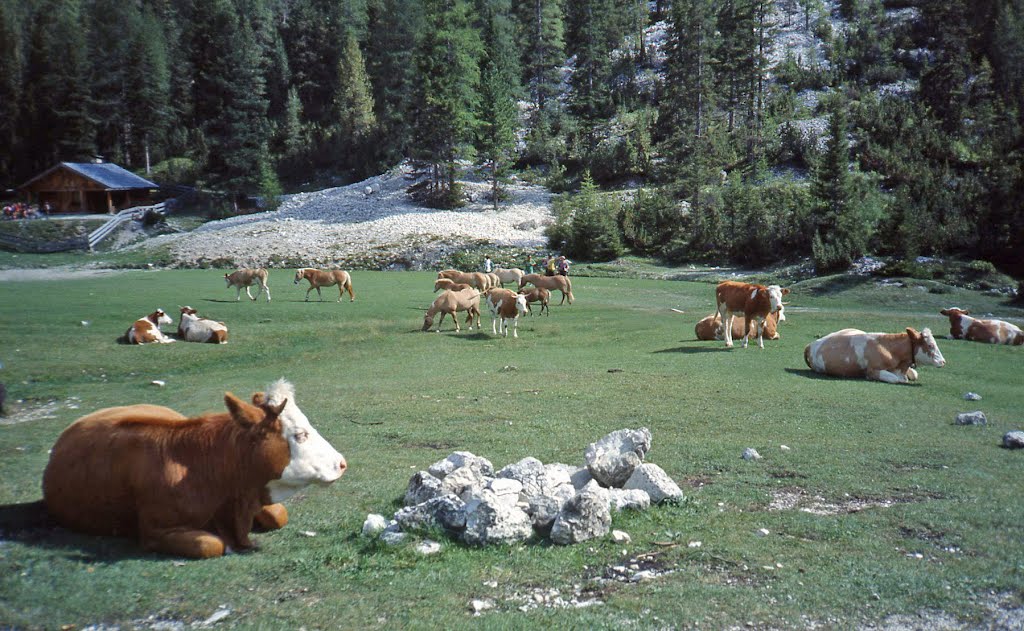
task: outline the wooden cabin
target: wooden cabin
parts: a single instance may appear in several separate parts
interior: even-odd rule
[[[115,164],[102,162],[90,163],[61,162],[20,186],[18,190],[27,195],[32,203],[38,204],[41,209],[48,203],[50,213],[76,213],[91,214],[114,213],[125,208],[151,204],[151,192],[159,186]]]

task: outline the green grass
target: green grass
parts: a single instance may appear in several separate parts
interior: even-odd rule
[[[246,395],[282,375],[296,383],[298,405],[347,459],[351,468],[336,485],[311,489],[290,501],[291,523],[281,531],[256,535],[259,552],[192,563],[142,552],[132,541],[89,537],[47,527],[10,532],[0,539],[0,626],[40,628],[160,619],[200,622],[224,604],[233,612],[217,626],[248,628],[459,628],[473,623],[489,628],[594,628],[745,625],[802,627],[813,621],[848,627],[894,613],[938,609],[969,621],[981,615],[989,593],[1019,595],[1024,591],[1024,505],[1019,501],[1024,454],[998,448],[1003,432],[1022,427],[1021,349],[939,339],[948,366],[922,369],[919,385],[903,386],[816,377],[803,363],[803,346],[817,336],[846,326],[891,331],[929,326],[944,337],[948,325],[937,309],[954,304],[1018,319],[1022,312],[978,293],[879,287],[873,282],[796,284],[780,341],[747,350],[693,340],[693,324],[713,309],[711,283],[575,277],[576,303],[521,322],[519,339],[492,338],[487,315],[484,333],[420,333],[423,311],[431,300],[432,273],[353,273],[357,302],[308,302],[285,270],[271,270],[272,303],[235,302],[217,270],[120,272],[107,277],[39,282],[0,282],[0,358],[12,419],[54,401],[52,417],[0,426],[0,506],[38,500],[48,450],[62,429],[80,415],[101,407],[146,401],[191,414],[220,408],[224,390]],[[685,502],[615,517],[614,527],[631,533],[631,545],[601,540],[566,548],[542,544],[476,549],[445,541],[443,553],[423,559],[407,548],[387,548],[357,536],[366,513],[395,511],[410,475],[459,448],[487,457],[499,467],[527,456],[578,465],[587,444],[617,428],[649,426],[654,440],[649,457],[684,487]],[[159,307],[172,312],[185,303],[230,326],[229,345],[174,344],[131,347],[116,341],[134,319]],[[768,510],[773,497],[783,491],[846,506],[853,500],[892,505],[823,516],[795,510]],[[575,588],[605,604],[587,608],[519,610],[521,596],[552,587],[568,598]],[[607,569],[642,555],[672,573],[639,585],[598,581]],[[987,427],[954,427],[955,413],[982,408],[990,419]],[[474,619],[467,608],[473,598],[492,598],[496,609]],[[759,449],[761,462],[742,461],[744,447]],[[984,395],[978,404],[961,399],[969,389]]]

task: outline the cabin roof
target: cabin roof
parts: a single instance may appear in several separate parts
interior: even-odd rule
[[[65,168],[100,185],[106,190],[154,189],[160,186],[127,170],[113,163],[83,163],[61,162],[23,184],[20,188],[27,188],[33,183],[61,168]]]

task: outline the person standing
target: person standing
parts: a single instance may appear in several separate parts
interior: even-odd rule
[[[563,255],[561,255],[558,260],[557,265],[557,270],[559,275],[568,277],[569,271],[570,261]]]
[[[553,276],[556,274],[556,270],[557,260],[555,256],[551,255],[547,260],[545,267],[545,276]]]
[[[525,273],[530,274],[534,273],[534,262],[531,255],[528,254],[525,260],[524,265],[525,269]]]
[[[484,260],[483,271],[486,273],[491,273],[493,269],[493,264],[491,259],[489,255],[487,255]]]

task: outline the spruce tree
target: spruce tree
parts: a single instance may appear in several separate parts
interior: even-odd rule
[[[361,162],[362,147],[371,134],[376,123],[372,90],[359,44],[354,33],[350,31],[346,36],[344,48],[338,63],[337,93],[334,99],[334,110],[333,133],[336,139],[334,143],[339,156],[348,156],[355,154],[357,161]]]
[[[139,17],[137,32],[132,34],[125,79],[129,150],[129,154],[142,156],[141,161],[148,170],[152,163],[165,157],[166,137],[171,122],[172,108],[170,103],[171,85],[170,58],[163,29],[155,14],[145,7]]]
[[[611,113],[610,82],[612,66],[611,54],[617,43],[615,24],[615,8],[613,0],[566,0],[566,52],[575,58],[575,65],[570,80],[572,91],[571,103],[573,109],[583,120],[591,122],[599,118],[606,117]]]
[[[417,0],[370,0],[368,8],[368,39],[365,60],[368,75],[372,84],[377,126],[376,138],[377,160],[389,166],[410,153],[412,108],[415,71],[413,56],[418,31],[423,21],[423,5]]]
[[[16,5],[17,0],[0,0],[0,68],[5,69],[0,75],[0,184],[10,185],[19,174],[16,168],[18,147],[24,136],[20,114],[19,101],[25,62],[23,51],[22,26],[21,17]]]
[[[499,195],[498,181],[515,143],[518,126],[518,111],[516,103],[516,94],[518,90],[518,67],[512,36],[512,27],[508,17],[510,4],[508,0],[481,0],[479,12],[482,20],[483,52],[481,59],[480,110],[479,116],[478,143],[481,155],[489,163],[493,206],[497,210]]]
[[[561,92],[561,68],[566,61],[564,20],[560,0],[522,0],[515,3],[513,9],[516,21],[522,72],[522,83],[527,91],[533,107],[533,115],[529,124],[535,129],[550,129],[555,123],[559,115],[559,105],[558,98]]]

